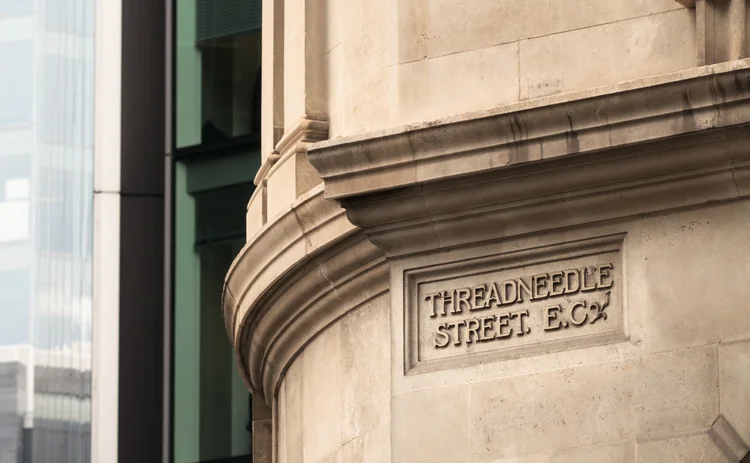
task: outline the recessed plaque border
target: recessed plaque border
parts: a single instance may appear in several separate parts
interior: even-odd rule
[[[541,246],[413,268],[403,270],[404,356],[404,374],[411,375],[539,355],[599,345],[628,341],[626,304],[627,292],[624,249],[627,232],[550,244]],[[418,302],[419,284],[489,273],[602,254],[616,252],[616,264],[619,268],[621,323],[606,331],[562,339],[546,341],[476,353],[465,353],[446,358],[425,360],[419,359],[419,309]]]

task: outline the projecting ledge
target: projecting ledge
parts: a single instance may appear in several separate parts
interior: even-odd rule
[[[336,138],[314,144],[308,149],[308,158],[325,181],[325,197],[337,200],[381,191],[417,185],[453,177],[501,170],[518,165],[664,139],[714,128],[727,127],[750,122],[750,59],[742,59],[583,91],[526,101],[483,111],[346,138]]]

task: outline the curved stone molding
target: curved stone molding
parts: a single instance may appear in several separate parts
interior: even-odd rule
[[[381,250],[372,245],[361,233],[341,243],[336,245],[290,274],[284,282],[276,286],[266,300],[258,305],[264,307],[263,311],[249,316],[243,324],[239,335],[237,347],[240,363],[247,366],[253,389],[262,391],[268,402],[275,396],[281,378],[291,362],[305,345],[329,325],[347,313],[388,290],[389,268]]]
[[[239,367],[246,381],[254,391],[262,392],[269,406],[279,378],[289,363],[303,346],[328,324],[358,305],[387,290],[388,269],[381,251],[369,242],[347,219],[342,208],[337,203],[324,199],[322,183],[265,224],[246,244],[231,266],[225,282],[222,303],[226,329],[235,346]]]
[[[285,133],[277,144],[275,150],[279,154],[279,158],[275,162],[282,161],[294,153],[305,152],[308,144],[324,140],[328,137],[329,124],[327,118],[323,116],[307,115],[299,121]],[[274,170],[272,167],[268,172],[268,175],[272,175]]]
[[[326,197],[337,199],[419,184],[445,178],[492,171],[533,161],[546,160],[659,140],[713,128],[726,127],[749,122],[747,104],[750,100],[750,58],[572,93],[542,98],[504,106],[493,110],[466,114],[455,117],[352,137],[333,139],[312,145],[308,151],[309,160],[320,173],[326,184]]]

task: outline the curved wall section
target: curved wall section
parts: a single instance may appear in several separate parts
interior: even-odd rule
[[[390,457],[390,299],[386,292],[372,299],[328,326],[300,352],[289,367],[278,391],[276,411],[277,447],[277,461],[281,463],[302,462],[389,462]]]

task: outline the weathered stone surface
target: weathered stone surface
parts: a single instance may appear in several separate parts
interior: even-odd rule
[[[266,110],[264,151],[274,146],[255,181],[267,188],[248,207],[248,242],[228,275],[224,308],[243,374],[274,411],[273,433],[278,462],[320,463],[451,462],[465,463],[738,462],[750,438],[749,345],[750,253],[746,232],[750,227],[750,59],[738,59],[747,45],[746,0],[689,3],[670,0],[330,0],[273,1],[274,32],[264,47],[274,51],[273,113]],[[529,285],[525,299],[492,306],[492,281]],[[573,271],[596,287],[554,294],[553,274]],[[491,342],[474,317],[493,315],[488,330],[500,335]],[[560,304],[559,328],[545,304]],[[514,308],[529,314],[503,317],[500,311]],[[597,240],[617,243],[606,250],[590,244]]]
[[[732,204],[645,218],[643,224],[644,268],[647,285],[644,289],[646,296],[644,327],[646,348],[651,352],[729,340],[750,336],[750,313],[743,302],[750,298],[750,268],[747,264],[750,253],[750,243],[740,231],[750,229],[750,202]]]
[[[285,449],[283,461],[287,463],[303,463],[305,451],[304,431],[303,398],[304,387],[303,380],[303,364],[299,363],[291,366],[287,373],[287,381],[284,382],[284,396],[283,403],[279,403],[279,414],[283,413],[283,417],[279,421],[282,423],[284,436],[283,441]]]
[[[750,340],[738,343],[724,344],[719,345],[720,384],[721,398],[720,397],[722,415],[746,444],[750,444]]]
[[[494,458],[510,458],[523,455],[552,452],[560,448],[585,446],[621,441],[632,437],[632,414],[634,365],[627,363],[614,363],[600,366],[531,375],[499,381],[489,381],[471,385],[471,448],[474,461],[482,461]]]
[[[252,438],[252,447],[253,463],[272,463],[273,459],[273,434],[272,419],[265,419],[263,420],[257,420],[253,421],[252,428],[253,433]]]
[[[659,440],[652,440],[638,443],[638,463],[660,463],[664,462],[685,463],[690,463],[698,461],[708,463],[729,463],[733,461],[719,450],[706,433],[690,435]]]
[[[529,40],[521,42],[519,54],[521,62],[521,98],[526,99],[598,86],[635,79],[639,77],[662,74],[692,67],[696,64],[694,31],[690,11],[683,9],[638,18]]]
[[[306,348],[300,360],[302,364],[302,375],[298,380],[302,389],[302,420],[304,451],[304,461],[316,462],[337,449],[341,443],[341,425],[342,405],[340,393],[341,387],[341,348],[340,325],[336,324],[321,333],[317,340]]]
[[[465,463],[472,461],[469,444],[471,439],[469,424],[469,386],[439,388],[397,395],[392,398],[393,404],[392,414],[393,418],[393,461],[423,463],[442,461]]]
[[[617,443],[571,448],[558,450],[551,453],[528,455],[516,457],[505,458],[493,461],[492,463],[574,463],[585,462],[608,463],[632,463],[635,459],[635,442],[628,441]]]
[[[392,111],[391,126],[425,121],[474,110],[489,109],[499,105],[518,101],[518,44],[512,43],[467,52],[400,64],[392,67],[390,72],[392,99]]]
[[[566,31],[591,28],[597,26],[679,9],[680,5],[671,0],[602,1],[592,0],[570,0],[562,2],[543,0],[533,0],[517,1],[501,0],[489,2],[482,0],[405,0],[400,2],[399,62],[410,61],[493,46],[499,44],[562,33]]]
[[[552,452],[558,449],[597,445],[656,435],[708,428],[718,414],[717,370],[715,348],[704,348],[647,357],[643,359],[577,368],[473,384],[471,390],[472,455],[476,461]]]
[[[390,372],[390,309],[388,293],[370,302],[364,307],[346,316],[341,322],[341,370],[342,392],[339,398],[342,402],[342,438],[345,442],[355,437],[382,427],[389,421],[390,385],[388,379]]]

